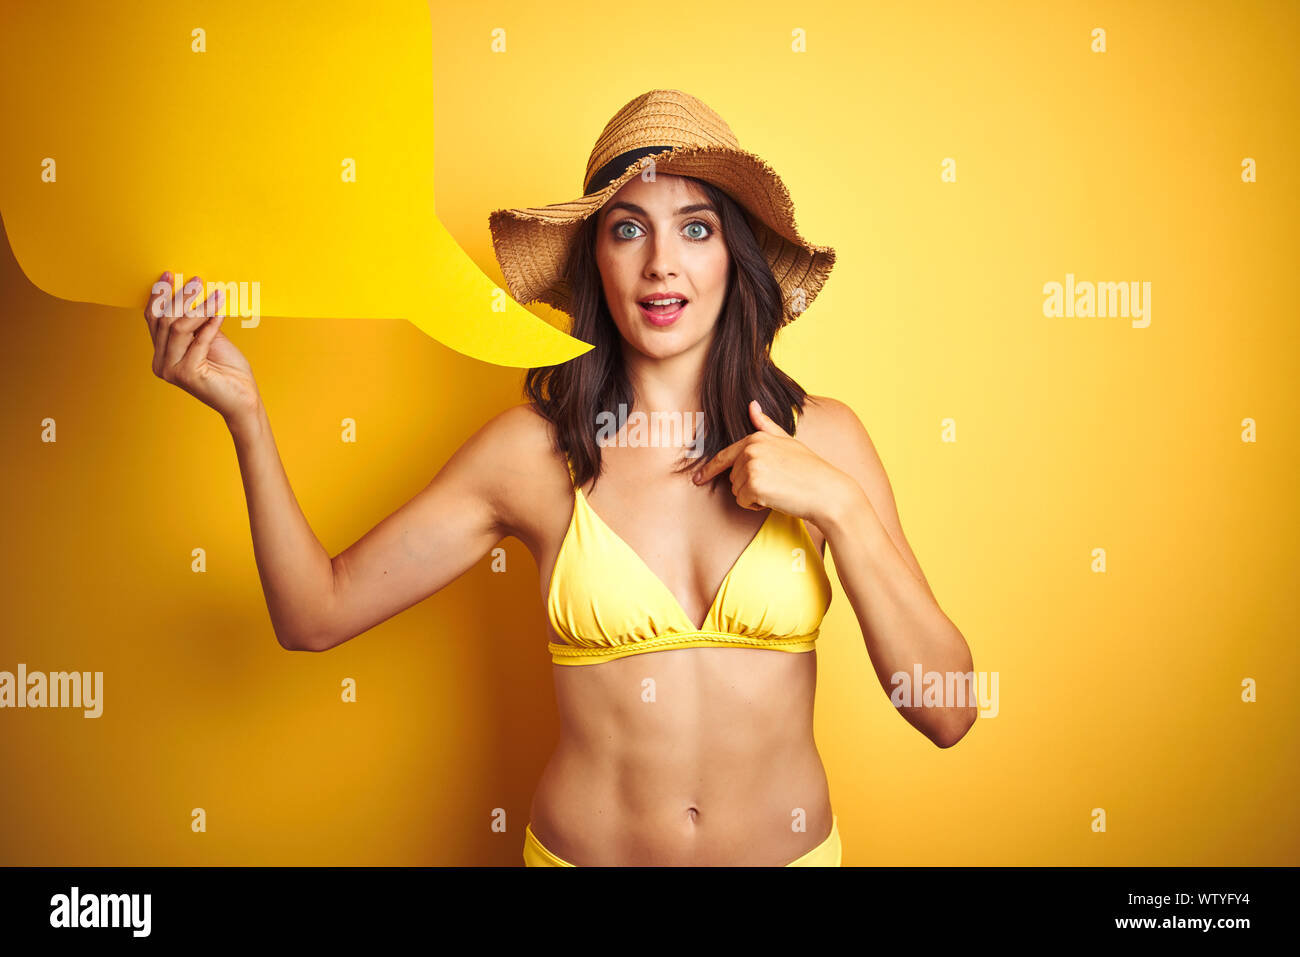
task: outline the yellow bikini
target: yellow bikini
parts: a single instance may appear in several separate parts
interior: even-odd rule
[[[573,514],[553,570],[547,596],[547,616],[563,643],[549,642],[547,647],[556,665],[588,665],[610,661],[630,655],[676,648],[731,646],[795,652],[812,651],[833,592],[820,555],[800,518],[773,509],[725,576],[700,628],[695,627],[673,594],[628,544],[603,522],[586,501],[569,462],[571,478],[575,478]]]
[[[797,653],[812,651],[833,593],[820,555],[801,519],[773,509],[725,576],[700,627],[691,621],[670,589],[649,568],[639,555],[598,516],[588,503],[569,462],[574,491],[573,515],[558,554],[548,590],[547,615],[561,642],[548,642],[548,649],[556,665],[593,665],[641,653],[696,647],[739,647]],[[833,815],[831,832],[819,845],[786,866],[840,866],[842,856],[836,819]],[[525,833],[524,859],[527,865],[573,866],[543,846],[528,826]]]
[[[837,867],[842,866],[842,846],[837,826],[837,816],[832,814],[832,827],[828,836],[815,847],[784,866],[826,866]],[[548,850],[535,836],[530,825],[526,825],[523,855],[526,866],[546,866],[569,867],[576,866]]]

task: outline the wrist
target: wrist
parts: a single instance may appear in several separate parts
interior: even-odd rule
[[[225,417],[225,422],[233,437],[238,440],[255,436],[261,429],[267,420],[265,409],[259,398],[254,405],[239,412]]]
[[[839,479],[829,492],[820,497],[821,508],[813,518],[813,522],[829,539],[842,534],[848,525],[861,516],[864,510],[871,510],[871,505],[868,497],[856,480],[846,473],[841,473]]]

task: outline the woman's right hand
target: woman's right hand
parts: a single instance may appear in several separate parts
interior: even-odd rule
[[[256,411],[260,398],[250,365],[244,356],[220,330],[224,316],[217,315],[223,303],[222,289],[217,288],[192,317],[185,315],[184,305],[203,292],[202,279],[195,276],[185,284],[182,296],[173,299],[173,274],[166,270],[159,278],[145,308],[145,317],[154,346],[153,371],[156,376],[174,384],[215,410],[229,423]]]

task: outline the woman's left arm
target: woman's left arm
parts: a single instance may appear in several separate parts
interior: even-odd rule
[[[801,426],[816,434],[814,441],[828,456],[817,455],[806,443],[790,436],[753,403],[750,411],[759,431],[725,449],[701,470],[701,482],[730,466],[732,488],[740,505],[752,508],[770,507],[808,519],[822,531],[833,554],[837,573],[856,615],[878,681],[905,719],[939,747],[948,748],[961,739],[977,719],[972,655],[964,637],[939,606],[903,534],[890,484],[870,437],[852,409],[839,401],[820,397],[816,424],[806,413]],[[945,699],[950,689],[965,689],[963,706],[944,699],[941,705],[925,704],[934,672],[943,680],[939,689]]]

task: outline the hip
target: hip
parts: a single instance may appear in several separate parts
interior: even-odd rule
[[[832,814],[830,833],[809,850],[783,866],[842,866],[842,846],[837,824],[837,816]],[[578,866],[554,853],[539,840],[530,825],[526,825],[523,858],[525,866],[552,866],[567,867]]]

